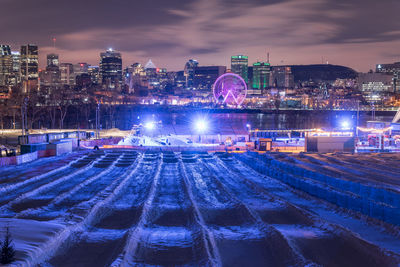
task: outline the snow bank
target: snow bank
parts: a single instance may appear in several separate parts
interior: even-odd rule
[[[19,265],[23,265],[27,263],[30,259],[35,258],[38,248],[49,241],[55,236],[57,232],[61,231],[64,227],[63,225],[55,222],[44,222],[32,220],[22,219],[4,218],[0,218],[0,236],[3,237],[5,232],[5,227],[9,226],[11,237],[13,241],[12,243],[16,250],[16,261],[12,264]]]
[[[362,184],[347,180],[332,177],[316,172],[304,169],[289,163],[280,161],[268,155],[261,155],[250,152],[249,157],[245,155],[235,154],[237,158],[259,172],[280,180],[296,188],[330,202],[339,206],[360,212],[364,214],[393,224],[400,225],[400,195],[392,191]]]

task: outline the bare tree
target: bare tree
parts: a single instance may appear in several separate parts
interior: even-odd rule
[[[3,129],[4,129],[4,117],[6,117],[8,112],[7,107],[5,103],[6,102],[0,102],[0,128]]]
[[[106,120],[107,126],[109,126],[105,128],[111,128],[115,127],[115,116],[118,99],[118,96],[116,92],[112,92],[106,96],[103,97],[103,102],[105,107],[108,120]]]
[[[56,127],[56,118],[58,107],[58,103],[57,94],[53,94],[55,93],[49,95],[49,98],[46,106],[46,110],[48,115],[49,116],[51,125],[50,126],[51,129],[55,129]]]
[[[45,108],[45,101],[43,96],[38,93],[40,92],[35,91],[31,91],[27,97],[28,97],[27,106],[27,121],[30,129],[32,129],[35,123],[39,121],[41,113],[44,112]]]

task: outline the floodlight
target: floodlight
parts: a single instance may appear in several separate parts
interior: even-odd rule
[[[196,120],[195,127],[196,131],[200,133],[202,133],[206,131],[207,131],[208,127],[208,122],[206,120],[202,119],[201,119],[197,121]]]
[[[349,121],[345,120],[341,122],[341,128],[344,129],[350,129],[350,125],[351,125]]]
[[[152,130],[156,127],[155,126],[154,122],[146,122],[144,125],[144,127],[148,130]]]

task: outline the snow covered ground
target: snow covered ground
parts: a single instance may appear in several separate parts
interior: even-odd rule
[[[146,136],[144,135],[142,136],[128,135],[121,140],[117,145],[130,146],[141,146],[160,147],[164,147],[162,146],[169,147],[167,146],[176,147],[189,147],[210,146],[214,146],[217,144],[205,144],[192,141],[192,139],[184,136],[176,135],[163,135],[155,137]]]
[[[289,155],[278,153],[261,155],[249,153],[235,155],[220,153],[140,153],[130,150],[84,152],[43,159],[15,167],[0,168],[0,238],[8,225],[17,252],[15,266],[258,266],[400,266],[400,229],[395,212],[386,214],[399,209],[398,189],[400,175],[398,171],[399,156],[382,154],[361,155],[333,154],[324,155],[312,154]],[[364,202],[372,203],[367,210]]]

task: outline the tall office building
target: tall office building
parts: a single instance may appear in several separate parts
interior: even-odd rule
[[[148,79],[155,78],[156,78],[157,72],[157,68],[155,64],[153,63],[151,59],[149,59],[149,60],[145,65],[144,70]]]
[[[211,91],[213,85],[217,78],[224,74],[226,71],[226,66],[199,66],[194,69],[194,74],[193,87],[197,89]]]
[[[17,72],[18,73],[20,72],[21,62],[21,55],[19,51],[12,51],[11,54],[12,54],[13,68],[13,72]]]
[[[20,83],[21,81],[20,77],[21,59],[20,52],[18,51],[13,51],[11,52],[12,58],[12,74],[9,79],[9,81],[10,85],[14,86]]]
[[[0,45],[0,86],[5,86],[9,84],[9,79],[12,73],[12,66],[13,68],[12,62],[12,58],[11,49],[9,45]]]
[[[245,81],[247,84],[248,80],[248,56],[241,55],[231,56],[231,71],[236,74],[240,75]]]
[[[39,74],[41,88],[44,87],[59,87],[61,84],[61,75],[60,71],[58,67],[50,66],[51,67],[47,66],[45,70],[41,70]]]
[[[69,63],[61,63],[59,69],[60,67],[61,83],[61,84],[66,85],[73,86],[75,83],[75,78],[73,64]]]
[[[145,76],[146,75],[144,67],[139,63],[135,63],[131,65],[132,70],[132,74],[141,76]]]
[[[41,71],[39,76],[40,78],[40,84],[41,86],[54,87],[59,87],[61,84],[61,74],[59,66],[59,58],[57,54],[48,54],[47,57],[47,64],[46,69]]]
[[[100,79],[102,84],[104,88],[109,89],[113,89],[120,88],[122,84],[122,61],[121,54],[110,49],[100,54]]]
[[[55,66],[59,67],[59,58],[58,54],[48,54],[47,57],[47,66]]]
[[[89,66],[88,69],[88,73],[92,83],[95,84],[99,84],[100,78],[100,73],[99,66]]]
[[[190,59],[185,65],[184,71],[184,75],[186,79],[186,88],[193,88],[194,86],[194,73],[199,63],[195,60],[194,59]]]
[[[160,85],[165,85],[168,81],[169,80],[167,74],[167,69],[165,68],[157,68],[157,80],[159,81]]]
[[[32,89],[36,89],[38,86],[39,69],[38,58],[38,46],[36,45],[29,44],[21,46],[20,57],[21,55],[21,65],[20,67],[21,79],[23,83],[23,92],[26,93]]]
[[[139,63],[135,63],[126,69],[125,74],[125,83],[128,87],[129,89],[129,93],[139,92],[141,87],[142,88],[147,87],[149,86],[148,79],[148,75],[154,76],[154,73],[156,73],[157,68],[151,60],[149,60],[149,61],[144,67],[143,65]]]
[[[382,73],[389,74],[393,75],[393,88],[395,92],[400,92],[400,62],[394,62],[396,63],[388,64],[377,64],[376,67],[376,72],[378,73]]]
[[[81,63],[83,62],[75,64],[73,66],[73,71],[76,77],[77,76],[83,74],[88,74],[88,70],[90,65],[87,63]]]
[[[253,64],[252,87],[253,89],[257,89],[261,90],[266,88],[270,86],[270,78],[271,68],[270,63],[261,62],[257,62]]]
[[[391,73],[377,72],[379,73],[359,73],[357,79],[356,79],[358,87],[367,102],[374,103],[378,103],[383,104],[384,96],[393,93],[395,90],[393,76]]]
[[[274,66],[272,69],[271,77],[273,86],[279,88],[293,88],[294,86],[294,76],[292,72],[292,68],[289,66]]]
[[[376,72],[381,73],[391,73],[400,72],[400,62],[394,62],[396,63],[386,64],[377,64],[376,67]]]

